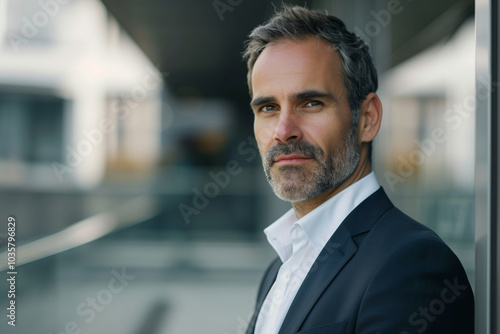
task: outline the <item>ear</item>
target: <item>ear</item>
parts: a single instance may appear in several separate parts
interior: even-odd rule
[[[382,105],[380,100],[375,93],[369,93],[364,100],[361,105],[358,120],[358,137],[361,142],[371,142],[377,135],[381,125],[382,113]]]

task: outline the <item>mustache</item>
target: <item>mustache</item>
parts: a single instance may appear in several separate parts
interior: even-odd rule
[[[266,152],[265,157],[265,162],[267,166],[271,166],[276,158],[280,155],[284,155],[297,154],[307,156],[313,159],[317,160],[323,157],[324,153],[322,149],[312,144],[302,141],[293,141],[289,144],[279,143],[272,147]]]

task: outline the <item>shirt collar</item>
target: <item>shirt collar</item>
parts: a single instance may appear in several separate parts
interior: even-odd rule
[[[354,183],[331,198],[300,219],[297,219],[293,208],[288,211],[271,225],[267,227],[264,231],[270,244],[276,251],[282,262],[286,262],[292,255],[292,244],[290,232],[294,225],[299,225],[304,232],[309,242],[319,254],[338,227],[351,211],[380,187],[376,179],[374,172],[371,173]]]

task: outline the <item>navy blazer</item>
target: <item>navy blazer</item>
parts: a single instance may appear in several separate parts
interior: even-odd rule
[[[408,334],[419,333],[445,334],[474,333],[474,302],[473,293],[463,267],[453,252],[433,231],[410,218],[393,206],[381,187],[354,209],[345,219],[327,243],[304,280],[293,301],[278,334],[322,334],[353,333]],[[269,266],[263,278],[258,292],[256,308],[246,333],[252,334],[261,305],[275,280],[281,263],[278,257]]]

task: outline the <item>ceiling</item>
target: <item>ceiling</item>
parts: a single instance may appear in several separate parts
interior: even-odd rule
[[[182,1],[160,0],[103,0],[105,5],[123,27],[164,74],[168,72],[168,86],[176,97],[222,97],[236,102],[249,101],[246,85],[246,65],[241,59],[243,44],[251,30],[274,12],[274,7],[270,1],[260,0],[247,1],[239,0],[226,0],[217,2],[212,0],[186,0]],[[219,4],[218,11],[213,4]],[[232,7],[229,3],[238,4]]]
[[[241,106],[246,106],[249,101],[246,84],[246,66],[241,59],[243,44],[252,29],[271,16],[275,9],[273,2],[268,0],[186,0],[182,1],[166,0],[103,0],[104,4],[121,25],[163,73],[168,73],[168,85],[171,92],[178,98],[189,97],[210,97],[223,98]],[[407,0],[404,5],[409,9],[394,17],[390,31],[392,40],[391,53],[392,65],[404,60],[455,31],[464,18],[474,13],[474,0],[423,0],[415,1]],[[313,6],[330,7],[342,5],[352,17],[363,6],[366,12],[367,2],[336,0],[338,1],[316,1],[287,1],[287,3]],[[380,6],[381,2],[377,0],[372,0],[368,6]]]

